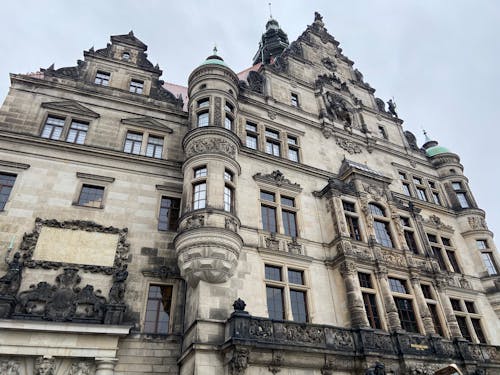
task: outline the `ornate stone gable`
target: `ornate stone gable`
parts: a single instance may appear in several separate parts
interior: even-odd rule
[[[55,110],[61,112],[73,114],[86,117],[95,118],[99,118],[100,115],[74,100],[65,100],[67,101],[48,102],[42,103],[42,107],[51,110]]]
[[[264,175],[259,172],[253,176],[254,180],[258,182],[265,183],[279,187],[283,187],[283,188],[300,192],[302,189],[299,184],[293,183],[288,179],[284,175],[280,170],[276,170],[271,173]]]
[[[172,129],[158,120],[147,116],[142,117],[122,119],[121,122],[122,124],[136,126],[164,132],[168,133],[172,133],[173,131]]]

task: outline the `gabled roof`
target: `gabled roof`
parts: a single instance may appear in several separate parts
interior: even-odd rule
[[[100,118],[100,115],[79,103],[73,100],[65,100],[67,101],[49,102],[42,103],[42,107],[45,108],[58,111],[63,112],[74,114],[86,117],[96,118]]]
[[[116,42],[125,44],[139,48],[145,51],[147,50],[147,45],[145,44],[136,37],[135,36],[131,30],[128,34],[119,35],[111,36],[111,40],[113,44],[114,43]]]

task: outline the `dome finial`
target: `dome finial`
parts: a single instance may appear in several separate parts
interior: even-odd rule
[[[422,129],[423,135],[424,133],[425,141],[426,142],[430,142],[431,140],[427,133],[428,132],[424,129]]]
[[[215,56],[217,56],[218,49],[217,48],[216,43],[214,43],[213,54]]]
[[[268,4],[269,8],[269,11],[270,19],[273,19],[272,14],[272,4],[270,1]]]

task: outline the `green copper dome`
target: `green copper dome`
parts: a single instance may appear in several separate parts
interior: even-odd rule
[[[426,155],[429,157],[431,157],[439,154],[448,153],[450,152],[450,150],[443,146],[435,145],[437,146],[430,147],[426,149]]]
[[[210,57],[209,55],[204,62],[200,64],[200,66],[212,64],[213,65],[219,65],[223,66],[228,67],[227,65],[221,57],[217,55],[217,49],[218,48],[214,47],[213,53]]]

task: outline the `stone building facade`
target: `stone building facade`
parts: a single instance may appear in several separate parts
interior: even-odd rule
[[[269,20],[251,68],[237,74],[215,53],[189,75],[187,89],[161,81],[162,71],[147,60],[147,46],[131,33],[112,37],[105,49],[89,49],[75,67],[43,69],[35,74],[11,74],[11,88],[0,111],[0,253],[5,262],[0,268],[0,373],[12,375],[265,374],[445,374],[455,368],[463,374],[500,374],[500,260],[482,210],[475,201],[458,156],[430,139],[420,148],[414,135],[404,129],[392,100],[385,106],[326,29],[319,13],[312,24],[291,44],[275,19]]]

